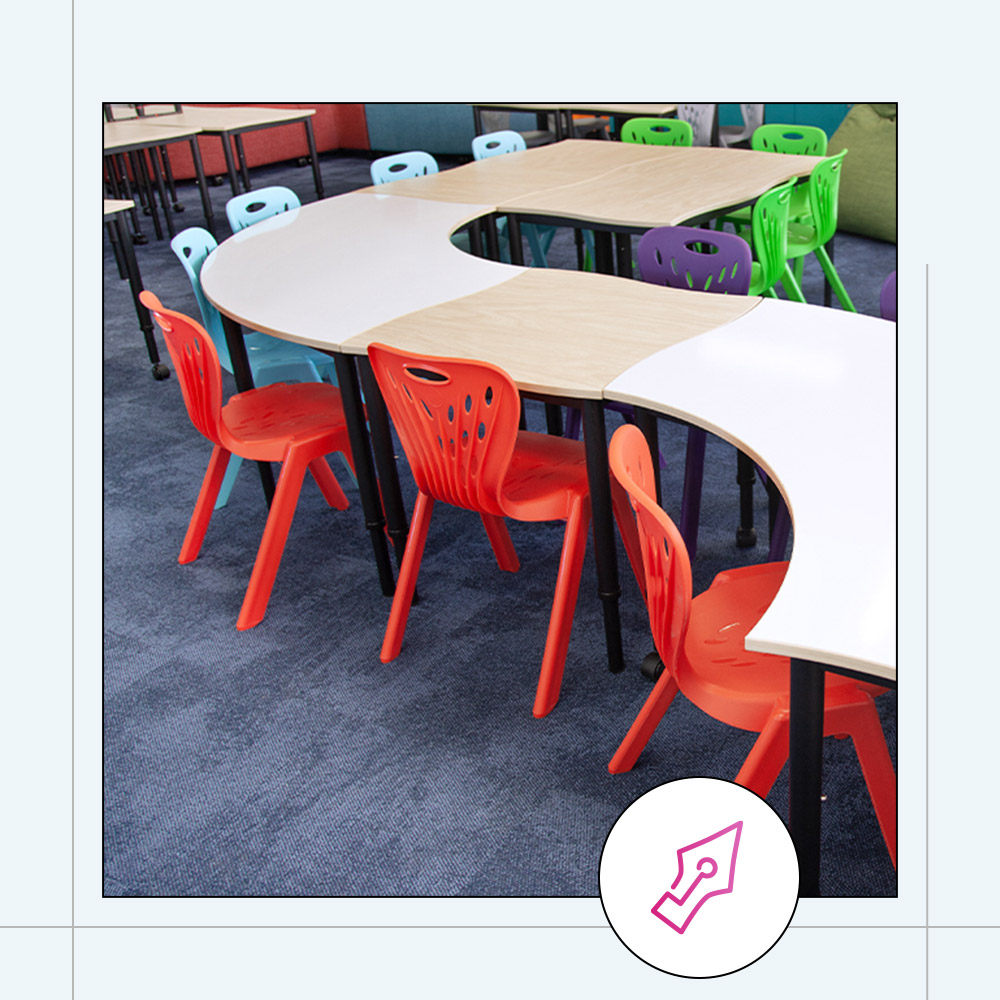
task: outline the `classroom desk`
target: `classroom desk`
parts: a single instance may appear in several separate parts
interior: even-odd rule
[[[241,137],[243,133],[298,122],[304,124],[312,167],[317,198],[322,199],[324,194],[311,118],[315,113],[315,109],[295,109],[239,106],[233,107],[205,107],[183,106],[180,112],[162,112],[155,118],[139,118],[130,120],[142,124],[160,125],[169,123],[178,127],[196,128],[202,135],[215,136],[221,140],[233,197],[240,193],[236,165],[233,159],[230,136],[236,146],[240,176],[246,191],[252,190]]]
[[[228,319],[231,350],[236,354],[240,323],[334,353],[349,418],[361,423],[357,374],[349,361],[375,339],[443,354],[484,357],[505,367],[525,391],[582,399],[594,506],[595,549],[602,550],[598,508],[609,495],[601,397],[618,398],[692,420],[743,447],[773,475],[788,500],[796,530],[792,566],[772,609],[750,635],[753,648],[792,656],[791,825],[802,868],[801,896],[818,893],[820,780],[822,748],[823,668],[828,666],[895,683],[895,489],[893,484],[895,348],[890,326],[876,320],[799,304],[703,295],[575,272],[528,270],[465,255],[447,242],[449,232],[498,206],[395,196],[384,186],[327,200],[260,223],[223,243],[201,272],[206,295]],[[859,491],[858,508],[831,513],[827,500],[830,451],[861,477],[872,474],[871,487]],[[599,581],[610,655],[618,598],[599,562]],[[376,404],[369,368],[366,385],[373,438],[387,439],[388,423]],[[366,440],[355,455],[362,492],[374,490],[374,471]],[[384,539],[379,512],[365,511],[374,546]],[[742,402],[726,406],[737,369]],[[872,546],[859,558],[846,535]],[[805,405],[809,420],[786,417],[797,405]],[[601,519],[614,538],[609,503]],[[829,539],[831,523],[850,525]],[[667,371],[687,373],[664,383]],[[744,151],[715,150],[726,157]]]
[[[668,117],[676,114],[677,104],[634,103],[630,104],[574,104],[570,105],[563,103],[518,103],[514,104],[473,104],[473,109],[476,135],[483,134],[481,110],[518,111],[534,112],[540,115],[554,114],[555,123],[555,141],[560,141],[564,138],[573,136],[572,121],[573,114],[595,115],[599,116],[610,115],[624,118],[641,117]]]
[[[105,158],[121,153],[149,151],[154,176],[166,217],[168,231],[171,237],[175,234],[163,179],[163,170],[159,160],[159,148],[172,142],[187,141],[191,148],[207,229],[215,235],[213,213],[196,138],[200,129],[191,125],[163,124],[163,118],[151,119],[134,118],[122,121],[104,122],[103,150]],[[150,210],[158,238],[163,238],[150,191]],[[112,187],[112,193],[117,200],[120,194],[114,172],[109,165],[108,172]]]
[[[126,199],[105,199],[103,203],[103,219],[108,229],[119,264],[120,275],[128,280],[140,328],[143,335],[154,379],[161,380],[169,377],[169,368],[161,362],[154,336],[151,316],[138,297],[143,287],[131,239],[122,220],[122,214],[134,208],[134,202]]]

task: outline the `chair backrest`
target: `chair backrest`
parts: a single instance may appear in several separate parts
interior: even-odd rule
[[[301,202],[291,189],[281,186],[270,186],[235,196],[226,203],[226,213],[231,229],[235,233],[267,218],[301,207]]]
[[[379,343],[368,347],[370,362],[419,489],[434,498],[463,508],[503,516],[500,493],[516,443],[521,403],[516,385],[503,370],[483,362],[417,355],[399,351]]]
[[[678,104],[677,114],[678,118],[691,124],[693,131],[693,146],[712,146],[713,132],[717,110],[717,104]]]
[[[768,191],[757,200],[753,207],[751,218],[752,239],[756,258],[761,268],[762,292],[768,289],[781,279],[784,272],[787,256],[788,219],[791,194],[796,183],[793,179]]]
[[[512,130],[502,130],[475,136],[472,141],[472,152],[475,160],[487,158],[491,156],[500,155],[527,149],[526,142],[521,134]]]
[[[399,179],[403,179],[438,173],[438,164],[431,154],[421,151],[408,151],[379,158],[372,162],[370,170],[373,184],[381,184]]]
[[[620,129],[620,141],[641,144],[676,146],[692,146],[693,127],[687,122],[677,119],[651,118],[632,118],[625,122]]]
[[[880,314],[882,318],[887,320],[896,321],[897,309],[897,297],[896,272],[895,270],[887,276],[882,286],[880,294]]]
[[[614,432],[609,447],[609,464],[611,472],[627,493],[636,518],[645,580],[645,598],[655,647],[666,668],[672,671],[683,644],[689,620],[692,596],[691,566],[687,550],[679,531],[665,511],[656,502],[653,464],[646,438],[636,426],[625,423]]]
[[[750,285],[752,256],[749,244],[734,233],[713,231],[687,226],[666,226],[647,230],[638,243],[636,257],[642,280],[660,285],[721,293],[746,294]]]
[[[758,126],[751,136],[751,148],[755,150],[798,155],[813,155],[822,156],[826,154],[828,138],[824,130],[816,126],[792,125],[774,123]]]
[[[217,247],[216,239],[207,230],[197,227],[191,227],[177,234],[170,243],[171,248],[180,261],[190,281],[202,318],[204,326],[216,347],[220,362],[227,371],[232,371],[221,316],[204,294],[200,280],[201,270],[208,257]]]
[[[839,196],[839,190],[843,160],[849,150],[845,149],[840,152],[821,161],[814,169],[808,178],[808,192],[813,226],[816,230],[816,240],[819,245],[823,245],[833,237],[837,228]]]
[[[213,342],[203,327],[194,320],[180,313],[165,309],[156,296],[147,290],[140,292],[140,301],[150,311],[162,332],[180,384],[187,412],[197,430],[215,444],[220,443],[222,392],[221,368]]]

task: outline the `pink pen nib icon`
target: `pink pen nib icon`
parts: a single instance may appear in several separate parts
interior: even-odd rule
[[[741,820],[677,851],[678,873],[669,891],[665,892],[652,908],[652,914],[682,935],[696,914],[708,899],[714,896],[731,893],[733,889],[736,859],[743,825]],[[683,889],[686,878],[691,882]]]

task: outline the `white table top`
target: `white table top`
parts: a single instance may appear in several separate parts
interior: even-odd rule
[[[895,325],[876,318],[766,298],[758,306],[733,322],[645,359],[606,386],[605,397],[637,404],[691,421],[740,446],[774,477],[788,503],[794,524],[794,547],[787,576],[774,602],[747,638],[748,649],[814,660],[896,679],[896,464]],[[843,489],[844,481],[857,484],[855,489]]]
[[[130,209],[134,206],[134,202],[130,200],[118,199],[103,199],[103,215],[107,217]]]
[[[471,353],[509,366],[522,388],[556,389],[581,398],[605,397],[629,401],[698,423],[747,451],[769,471],[788,500],[795,526],[795,546],[788,575],[777,598],[748,638],[750,648],[867,672],[888,679],[895,678],[895,326],[882,320],[784,301],[741,299],[669,290],[606,276],[518,268],[470,256],[449,244],[453,229],[496,206],[381,194],[370,189],[321,201],[257,224],[223,243],[205,264],[201,277],[206,294],[218,308],[246,326],[316,347],[359,353],[371,339],[418,344],[433,354]],[[606,356],[604,364],[577,364],[577,355],[593,355],[596,348]],[[836,484],[844,477],[859,483],[855,500]]]
[[[152,146],[190,138],[199,133],[200,129],[191,125],[166,124],[167,119],[162,118],[150,119],[135,118],[122,121],[104,122],[103,148],[105,153],[113,152],[117,149],[125,149],[132,147]]]
[[[158,117],[138,117],[127,120],[135,124],[156,126],[171,124],[177,127],[192,128],[208,134],[216,134],[268,125],[278,125],[283,123],[300,121],[315,114],[315,109],[302,108],[298,109],[241,106],[229,107],[202,107],[183,105],[181,112],[164,112]]]
[[[322,200],[257,223],[226,240],[206,261],[200,277],[208,300],[237,321],[256,330],[315,347],[336,349],[347,339],[399,316],[476,292],[513,278],[522,269],[474,257],[449,243],[449,234],[466,222],[492,210],[492,206],[402,198],[364,190]]]

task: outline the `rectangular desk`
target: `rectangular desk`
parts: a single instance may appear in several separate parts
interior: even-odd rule
[[[555,141],[573,137],[572,117],[575,113],[589,115],[611,115],[624,118],[641,117],[669,117],[676,114],[678,104],[654,104],[650,103],[610,104],[520,103],[513,104],[474,104],[473,109],[476,135],[484,134],[481,116],[481,110],[518,111],[536,112],[541,115],[550,113],[554,115],[555,123]]]
[[[137,118],[104,123],[103,151],[106,159],[116,154],[149,151],[154,178],[162,203],[170,236],[175,235],[159,157],[159,148],[174,142],[187,141],[191,148],[207,229],[215,235],[213,213],[196,138],[200,130],[196,127],[164,123],[164,118],[150,119]],[[108,163],[108,174],[114,198],[119,200],[122,194],[112,165]],[[151,188],[148,194],[151,214],[158,239],[162,237]],[[124,179],[127,194],[127,174]]]
[[[178,127],[196,128],[202,135],[218,137],[222,143],[233,197],[239,193],[239,184],[230,141],[235,145],[239,164],[239,173],[246,191],[252,190],[241,137],[243,133],[297,122],[301,122],[305,128],[317,197],[322,200],[324,194],[311,118],[315,113],[315,109],[297,109],[242,106],[230,107],[207,107],[183,106],[180,112],[162,114],[154,118],[138,118],[131,121],[153,125],[172,124]]]

